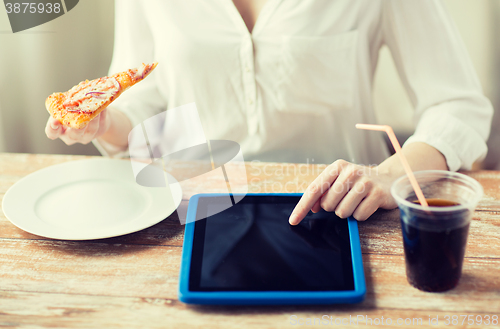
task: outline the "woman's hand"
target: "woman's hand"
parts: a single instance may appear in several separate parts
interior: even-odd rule
[[[292,213],[289,220],[290,224],[297,225],[306,216],[309,211],[318,212],[321,208],[329,212],[335,212],[338,217],[345,218],[351,216],[360,221],[364,221],[369,217],[379,208],[389,209],[396,208],[397,204],[390,194],[391,185],[397,178],[405,174],[404,170],[397,155],[393,155],[377,166],[371,167],[356,165],[343,160],[338,160],[326,168],[307,189]],[[448,170],[445,157],[436,149],[426,143],[416,142],[404,147],[402,151],[413,171],[434,169],[441,170]]]
[[[98,137],[100,141],[104,141],[119,148],[126,148],[128,144],[128,135],[132,129],[132,125],[128,117],[123,112],[111,107],[105,109],[96,117],[83,129],[74,129],[63,126],[60,122],[50,117],[47,123],[45,130],[47,137],[51,139],[55,139],[59,138],[64,141],[67,145],[71,145],[77,143],[87,144]]]
[[[83,129],[76,129],[64,126],[57,120],[51,117],[48,119],[45,130],[47,137],[54,140],[59,138],[68,145],[72,145],[76,143],[88,144],[94,139],[99,137],[106,133],[110,126],[110,120],[107,114],[107,109],[105,109],[96,117]]]
[[[338,160],[326,168],[309,186],[292,213],[290,217],[290,224],[295,225],[299,223],[305,217],[309,211],[318,212],[321,208],[329,212],[335,212],[338,217],[346,218],[352,215],[357,220],[364,221],[375,212],[378,208],[390,209],[398,207],[390,193],[390,188],[393,181],[400,176],[399,174],[395,177],[391,172],[379,166],[375,167],[370,167],[353,164],[343,160]]]

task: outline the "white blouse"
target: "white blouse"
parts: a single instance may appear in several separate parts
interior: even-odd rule
[[[123,94],[113,105],[127,115],[134,126],[162,111],[195,102],[206,138],[212,140],[230,140],[239,143],[245,160],[288,162],[329,163],[341,159],[361,164],[378,164],[389,155],[381,133],[356,130],[355,123],[377,123],[372,104],[372,86],[380,47],[385,44],[389,47],[402,80],[415,109],[416,132],[406,143],[424,142],[438,149],[446,158],[450,170],[469,169],[474,161],[485,156],[493,109],[489,100],[485,97],[458,32],[441,2],[437,0],[404,1],[394,0],[267,0],[251,34],[231,0],[116,0],[114,57],[109,73],[115,73],[144,63],[159,62],[158,68],[149,77]],[[175,128],[175,122],[167,122],[160,128],[166,131]],[[107,147],[101,144],[100,148],[104,153]]]

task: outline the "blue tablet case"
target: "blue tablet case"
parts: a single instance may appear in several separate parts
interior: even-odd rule
[[[232,305],[236,304],[245,305],[264,305],[274,304],[278,305],[293,304],[327,304],[350,303],[357,303],[362,301],[366,293],[366,289],[357,221],[351,217],[347,219],[348,223],[349,235],[354,283],[354,289],[345,291],[190,291],[189,286],[189,281],[193,248],[193,241],[195,229],[195,221],[198,205],[200,198],[228,196],[225,194],[199,194],[191,197],[188,208],[185,228],[185,232],[180,271],[179,296],[179,300],[185,303],[198,304],[211,304]],[[299,193],[274,194],[247,194],[247,196],[303,196]],[[239,195],[240,198],[245,195]]]

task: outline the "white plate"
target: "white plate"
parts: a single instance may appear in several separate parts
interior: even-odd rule
[[[170,187],[144,187],[136,184],[130,161],[101,158],[68,162],[42,169],[25,177],[13,185],[4,196],[2,206],[5,216],[16,226],[30,233],[55,239],[80,240],[107,238],[139,231],[160,222],[174,212],[181,202],[182,192],[179,183],[169,174]]]

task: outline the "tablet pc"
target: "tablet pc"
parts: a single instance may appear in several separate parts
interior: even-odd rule
[[[310,212],[298,226],[288,224],[288,218],[302,194],[248,194],[231,207],[208,217],[203,214],[213,213],[219,204],[227,202],[227,194],[199,194],[191,197],[188,207],[180,273],[179,298],[182,302],[198,304],[316,304],[355,303],[363,300],[366,290],[357,222],[354,218],[342,219],[331,213],[323,211],[314,214]]]

